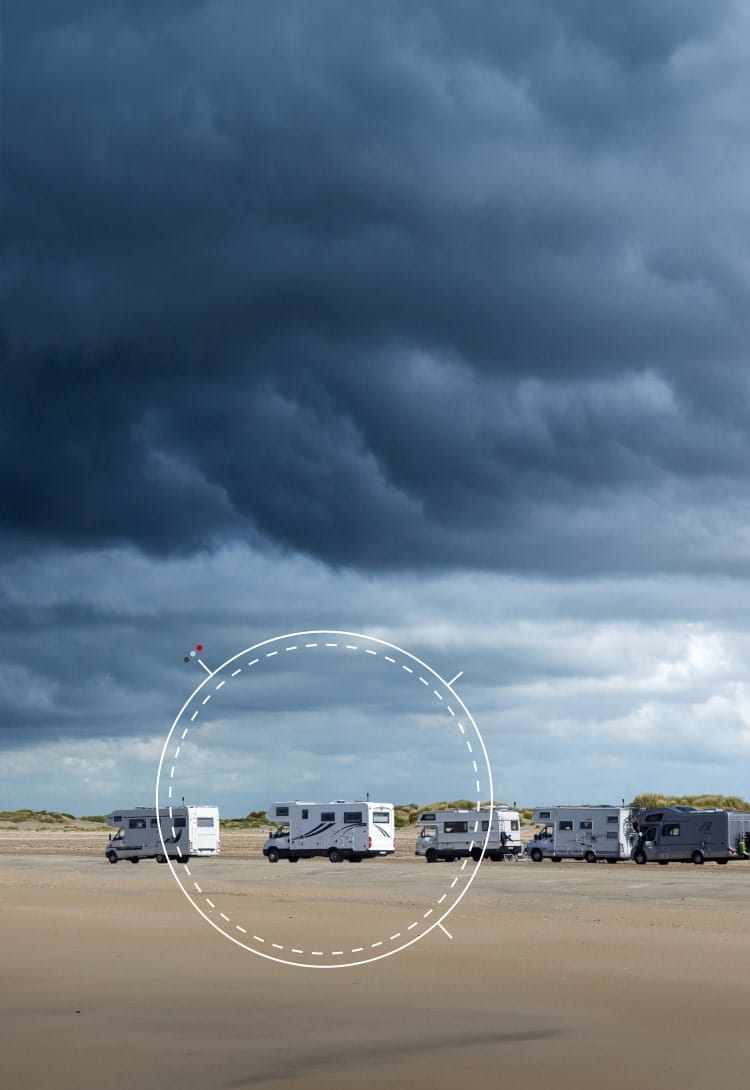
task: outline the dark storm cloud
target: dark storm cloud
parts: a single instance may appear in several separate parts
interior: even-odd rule
[[[736,104],[748,71],[737,43],[748,26],[742,5],[549,3],[389,5],[287,4],[225,2],[37,4],[6,6],[4,357],[1,495],[11,542],[132,543],[151,553],[189,552],[239,537],[309,552],[329,562],[367,567],[458,564],[571,571],[700,565],[704,541],[685,541],[685,524],[744,501],[748,446],[744,348],[747,339],[746,162]]]

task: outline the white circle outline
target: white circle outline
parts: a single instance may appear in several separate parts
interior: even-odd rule
[[[476,735],[486,767],[489,789],[489,808],[494,808],[494,789],[490,761],[482,735],[469,709],[450,683],[427,663],[399,646],[371,635],[343,630],[305,630],[270,637],[236,653],[206,676],[187,698],[174,720],[164,742],[158,764],[155,786],[155,803],[160,843],[171,873],[181,891],[192,906],[207,923],[232,943],[259,957],[296,968],[335,969],[356,967],[382,960],[406,949],[422,939],[437,927],[442,927],[443,922],[458,905],[468,891],[478,872],[484,858],[491,831],[491,821],[482,842],[480,854],[468,879],[455,899],[438,919],[405,943],[373,956],[353,961],[328,963],[293,961],[256,949],[227,932],[200,907],[182,883],[167,849],[159,818],[160,802],[159,798],[162,769],[170,741],[184,713],[199,692],[223,670],[242,656],[279,641],[303,637],[340,636],[368,641],[397,652],[416,663],[432,675],[440,685],[444,686],[463,711]]]

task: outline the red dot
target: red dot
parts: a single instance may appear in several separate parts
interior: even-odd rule
[[[201,651],[203,650],[203,646],[201,644],[197,644],[199,645],[196,645],[196,651]]]

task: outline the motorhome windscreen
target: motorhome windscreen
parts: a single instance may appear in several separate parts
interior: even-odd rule
[[[438,833],[437,825],[424,825],[421,830],[420,836],[424,838],[432,838],[437,837]]]

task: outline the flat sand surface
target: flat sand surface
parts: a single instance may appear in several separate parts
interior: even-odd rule
[[[171,869],[150,861],[112,866],[101,855],[107,834],[2,831],[0,835],[1,956],[0,967],[0,1084],[4,1090],[235,1090],[254,1088],[321,1090],[450,1090],[480,1087],[539,1090],[746,1090],[750,1068],[750,864],[687,866],[502,863],[426,865],[402,850],[397,858],[352,865],[316,860],[270,865],[258,858],[254,837],[224,837],[222,856]]]

